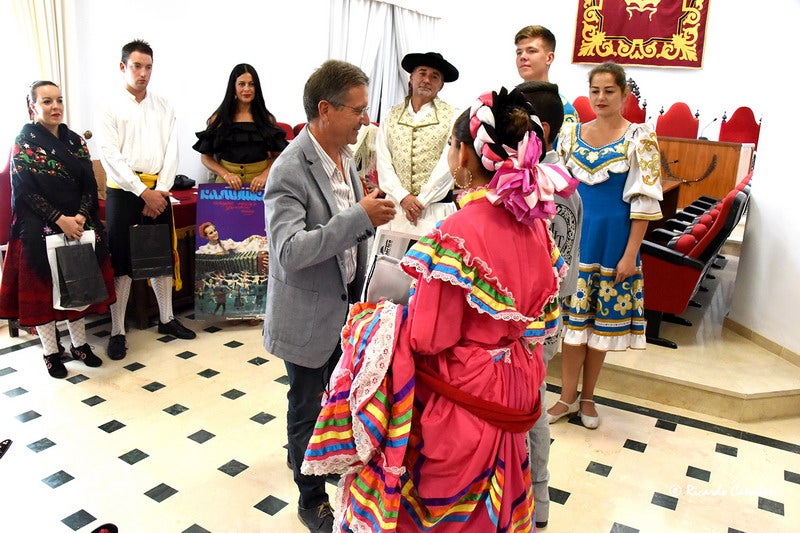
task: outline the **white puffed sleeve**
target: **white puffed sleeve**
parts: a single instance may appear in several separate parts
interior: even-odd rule
[[[623,191],[623,200],[630,204],[630,219],[656,220],[662,218],[659,202],[662,200],[661,171],[660,153],[655,131],[647,124],[634,124],[628,131],[628,159],[631,164]]]

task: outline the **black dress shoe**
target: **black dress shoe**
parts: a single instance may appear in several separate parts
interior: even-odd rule
[[[90,367],[98,367],[102,365],[102,360],[93,353],[89,344],[87,343],[79,347],[70,346],[70,350],[73,359],[82,361],[85,364]]]
[[[538,521],[536,522],[535,523],[536,529],[543,529],[547,527],[548,523],[548,521]]]
[[[166,323],[159,322],[158,327],[158,333],[170,335],[180,339],[192,339],[196,338],[196,333],[183,326],[177,319],[173,318],[172,320]]]
[[[112,360],[120,360],[125,358],[127,352],[125,335],[120,334],[110,336],[107,349],[107,355]]]
[[[308,528],[311,533],[331,533],[333,526],[333,512],[332,508],[328,502],[324,502],[323,504],[307,509],[298,506],[298,519]]]

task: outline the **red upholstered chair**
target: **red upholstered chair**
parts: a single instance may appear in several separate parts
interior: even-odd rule
[[[753,111],[748,107],[738,107],[727,121],[724,117],[720,126],[719,137],[719,142],[749,143],[753,143],[757,149],[760,132],[760,123],[756,122]]]
[[[306,125],[306,122],[296,124],[293,128],[293,133],[295,137],[299,134]]]
[[[667,112],[658,117],[656,124],[656,134],[659,136],[695,139],[697,138],[699,127],[699,119],[694,116],[687,104],[680,102],[676,102],[669,108]]]
[[[739,221],[747,206],[749,192],[732,189],[720,203],[717,215],[713,221],[699,237],[693,230],[679,234],[673,233],[669,242],[664,245],[649,236],[643,241],[641,249],[642,270],[647,288],[647,296],[645,302],[645,314],[647,321],[647,342],[673,348],[678,347],[674,342],[660,337],[660,323],[669,317],[670,321],[690,326],[692,324],[677,316],[686,310],[708,271],[712,267],[721,247]],[[666,233],[662,229],[657,229],[654,233]],[[697,223],[694,228],[702,225]]]
[[[586,95],[580,95],[573,101],[573,105],[578,113],[580,118],[581,122],[588,122],[592,120],[596,117],[596,114],[591,107],[590,101]]]
[[[292,126],[286,123],[281,122],[277,122],[276,125],[282,129],[283,129],[286,134],[286,139],[287,141],[291,141],[294,137],[294,132]]]
[[[633,92],[628,94],[621,111],[622,116],[627,120],[633,123],[644,123],[646,120],[646,110],[639,104],[639,100]]]

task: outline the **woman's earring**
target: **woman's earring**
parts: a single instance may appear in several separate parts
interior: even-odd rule
[[[456,168],[455,172],[451,172],[452,177],[453,175],[454,182],[457,187],[465,190],[469,188],[473,180],[473,176],[470,170],[465,167],[460,166]],[[458,178],[458,173],[462,170],[466,171],[468,178],[466,184],[460,184]]]

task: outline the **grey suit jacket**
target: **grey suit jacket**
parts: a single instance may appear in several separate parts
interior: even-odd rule
[[[306,127],[280,155],[271,167],[264,198],[266,223],[269,240],[269,275],[264,322],[264,348],[275,356],[289,362],[310,368],[319,368],[326,363],[339,341],[340,333],[348,312],[349,296],[361,294],[367,262],[368,240],[375,231],[364,209],[358,203],[343,212],[338,209],[330,181]],[[344,250],[358,245],[356,277],[350,294],[344,275]],[[362,196],[362,191],[355,167],[351,165],[348,173],[358,202]]]

